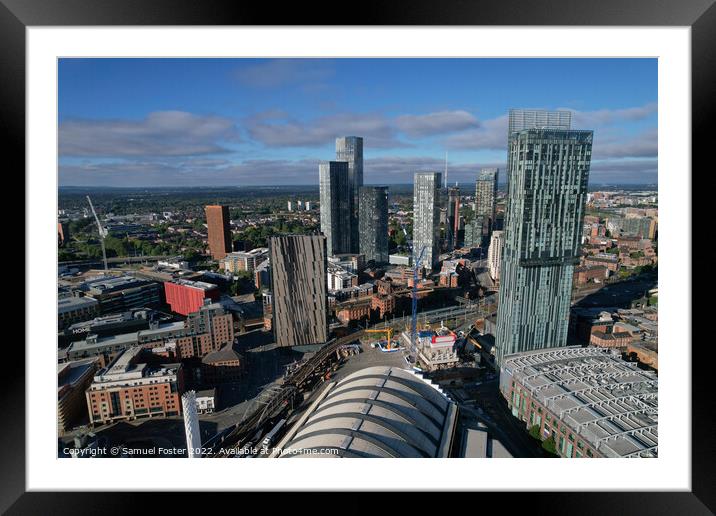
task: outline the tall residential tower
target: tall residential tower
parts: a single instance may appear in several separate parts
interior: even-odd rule
[[[359,252],[365,256],[366,262],[373,260],[377,263],[385,263],[389,262],[388,247],[388,187],[382,186],[362,186],[359,192]]]
[[[460,190],[457,186],[448,189],[448,200],[447,215],[446,232],[447,248],[450,252],[459,246],[458,235],[460,211]]]
[[[321,235],[286,235],[269,238],[272,294],[272,325],[276,343],[280,346],[295,346],[325,343],[328,338],[327,307],[327,269],[326,238]]]
[[[330,256],[352,252],[353,222],[353,199],[350,181],[348,161],[331,161],[319,164],[320,216],[321,232],[326,236],[328,255]]]
[[[226,255],[232,251],[232,240],[230,228],[229,211],[227,206],[213,205],[205,207],[208,231],[208,243],[213,260],[222,260]]]
[[[496,338],[496,358],[500,365],[505,355],[530,350],[566,345],[574,264],[578,261],[591,158],[593,132],[561,129],[524,129],[511,134],[508,143],[508,200],[504,228]]]
[[[413,215],[414,219],[413,230],[413,248],[414,258],[418,257],[422,249],[425,248],[422,263],[423,268],[432,268],[439,262],[440,244],[440,210],[442,206],[442,174],[437,172],[417,172],[414,176],[414,196]]]
[[[355,136],[336,137],[336,161],[346,161],[348,165],[349,182],[353,199],[351,246],[353,248],[347,252],[357,253],[359,245],[358,230],[359,206],[359,193],[360,189],[363,185],[363,138]]]
[[[487,238],[494,228],[496,208],[496,198],[499,169],[495,168],[488,168],[480,170],[476,183],[475,206],[475,215],[477,219],[483,219],[488,234],[481,235]]]

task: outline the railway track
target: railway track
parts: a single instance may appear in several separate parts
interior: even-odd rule
[[[216,446],[220,446],[219,450],[206,454],[207,457],[222,458],[234,456],[234,450],[238,450],[255,431],[276,413],[285,409],[291,402],[305,387],[308,382],[315,377],[316,372],[321,372],[326,361],[342,346],[353,342],[363,336],[365,330],[360,330],[348,335],[330,341],[313,356],[288,376],[278,390],[264,401],[263,405],[254,411],[234,427]]]

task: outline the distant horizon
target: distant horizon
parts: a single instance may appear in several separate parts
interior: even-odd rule
[[[277,184],[273,185],[224,185],[208,186],[198,185],[190,186],[178,185],[134,186],[113,186],[91,185],[60,185],[57,189],[116,189],[120,190],[139,189],[155,190],[166,189],[197,190],[207,189],[250,189],[273,188],[291,188],[298,187],[314,189],[318,191],[320,185],[306,184]],[[589,182],[589,187],[597,186],[612,187],[628,187],[632,189],[636,187],[658,187],[658,183],[615,183],[611,182],[605,183],[595,183]],[[413,183],[365,183],[364,186],[384,186],[388,187],[395,186],[413,186]],[[466,185],[474,185],[474,182],[459,182],[458,187]],[[499,182],[498,187],[505,187],[507,183]],[[454,187],[454,184],[449,184],[448,187]]]

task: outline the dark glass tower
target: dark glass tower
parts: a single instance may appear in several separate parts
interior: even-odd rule
[[[524,351],[566,345],[574,264],[578,261],[591,158],[593,132],[589,131],[546,129],[527,129],[515,133],[509,138],[508,149],[510,167],[508,171],[509,199],[504,228],[504,243],[500,273],[499,303],[496,336],[496,358],[500,364],[504,355]]]
[[[486,222],[487,232],[481,236],[486,240],[494,227],[495,219],[497,186],[499,173],[499,169],[495,168],[489,168],[487,169],[482,169],[479,174],[476,183],[475,206],[475,212],[476,218],[481,218]]]
[[[387,263],[389,259],[388,252],[388,187],[362,186],[359,191],[359,252],[365,256],[366,262],[372,260],[378,263]]]
[[[352,224],[352,230],[351,241],[352,248],[348,252],[357,253],[359,245],[358,230],[359,204],[359,191],[363,184],[363,138],[355,136],[336,137],[336,161],[344,161],[348,163],[348,169],[349,181],[353,199]]]
[[[321,232],[326,236],[328,255],[330,256],[352,252],[353,220],[353,199],[349,177],[349,164],[344,161],[333,161],[319,164],[320,214]]]

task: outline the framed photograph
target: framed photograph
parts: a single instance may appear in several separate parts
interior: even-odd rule
[[[219,7],[188,2],[62,2],[2,0],[2,113],[10,148],[7,169],[25,172],[25,353],[9,353],[6,379],[2,507],[9,514],[127,512],[137,504],[136,492],[401,491],[399,498],[430,492],[528,493],[509,499],[521,508],[556,513],[702,514],[714,511],[713,434],[709,425],[708,350],[691,348],[691,165],[705,155],[713,108],[716,8],[711,0],[660,3],[515,2],[433,5],[423,2],[358,9],[352,25],[310,17],[318,8]]]

